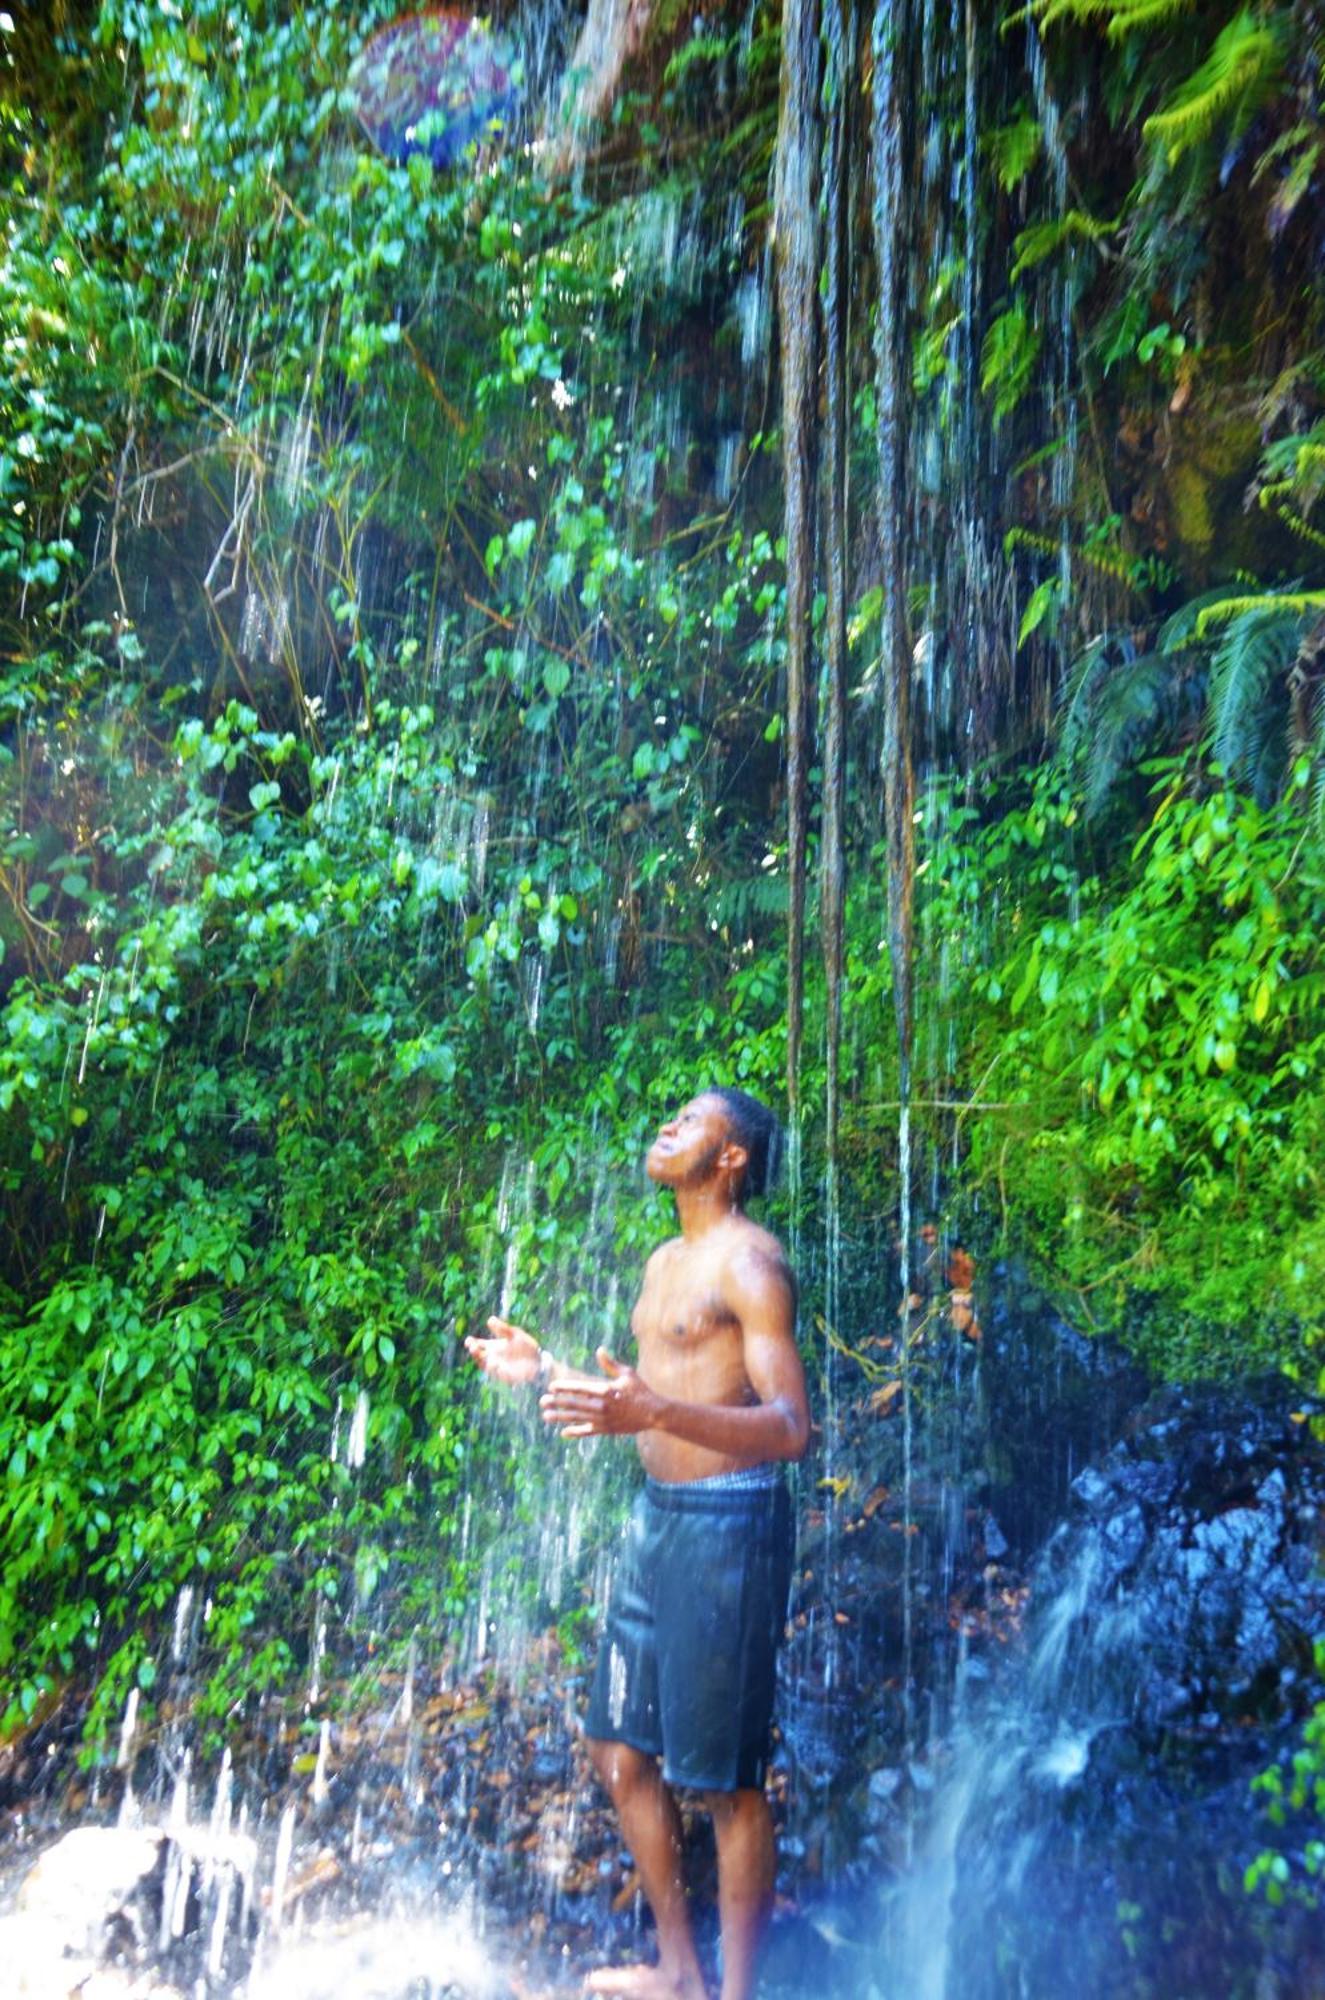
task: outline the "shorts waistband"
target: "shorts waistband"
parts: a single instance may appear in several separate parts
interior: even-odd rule
[[[653,1503],[666,1508],[683,1510],[701,1509],[713,1503],[759,1499],[786,1491],[784,1474],[780,1461],[770,1461],[691,1481],[664,1482],[647,1475],[644,1488]]]

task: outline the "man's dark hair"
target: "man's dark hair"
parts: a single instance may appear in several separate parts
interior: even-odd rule
[[[704,1093],[720,1101],[726,1111],[730,1136],[746,1150],[748,1156],[745,1174],[739,1191],[742,1198],[765,1196],[775,1184],[782,1146],[782,1133],[776,1117],[768,1107],[749,1093],[734,1087],[716,1086]]]

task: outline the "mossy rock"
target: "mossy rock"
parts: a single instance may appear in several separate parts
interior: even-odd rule
[[[1243,497],[1258,460],[1261,441],[1255,416],[1243,409],[1222,410],[1212,401],[1209,405],[1192,407],[1173,420],[1169,434],[1170,454],[1164,475],[1170,536],[1182,564],[1203,576],[1208,559],[1216,560],[1221,572],[1237,566],[1257,567],[1258,522],[1246,513]]]

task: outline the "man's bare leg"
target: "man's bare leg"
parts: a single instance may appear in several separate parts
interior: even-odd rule
[[[658,1930],[659,1964],[596,1972],[585,1981],[588,1990],[599,1994],[629,1996],[629,2000],[705,2000],[706,1990],[695,1949],[682,1869],[682,1824],[675,1800],[652,1758],[626,1744],[590,1739],[588,1745],[596,1769],[616,1808],[625,1842],[633,1857]]]
[[[706,1804],[712,1813],[717,1847],[719,1900],[723,1971],[721,2000],[750,2000],[754,1993],[759,1952],[773,1907],[776,1855],[770,1808],[762,1790],[747,1789],[707,1795]]]

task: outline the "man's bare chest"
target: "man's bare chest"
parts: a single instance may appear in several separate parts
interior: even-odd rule
[[[689,1267],[677,1261],[648,1276],[632,1317],[632,1327],[641,1349],[693,1349],[739,1337],[739,1327],[712,1272],[703,1266]]]

